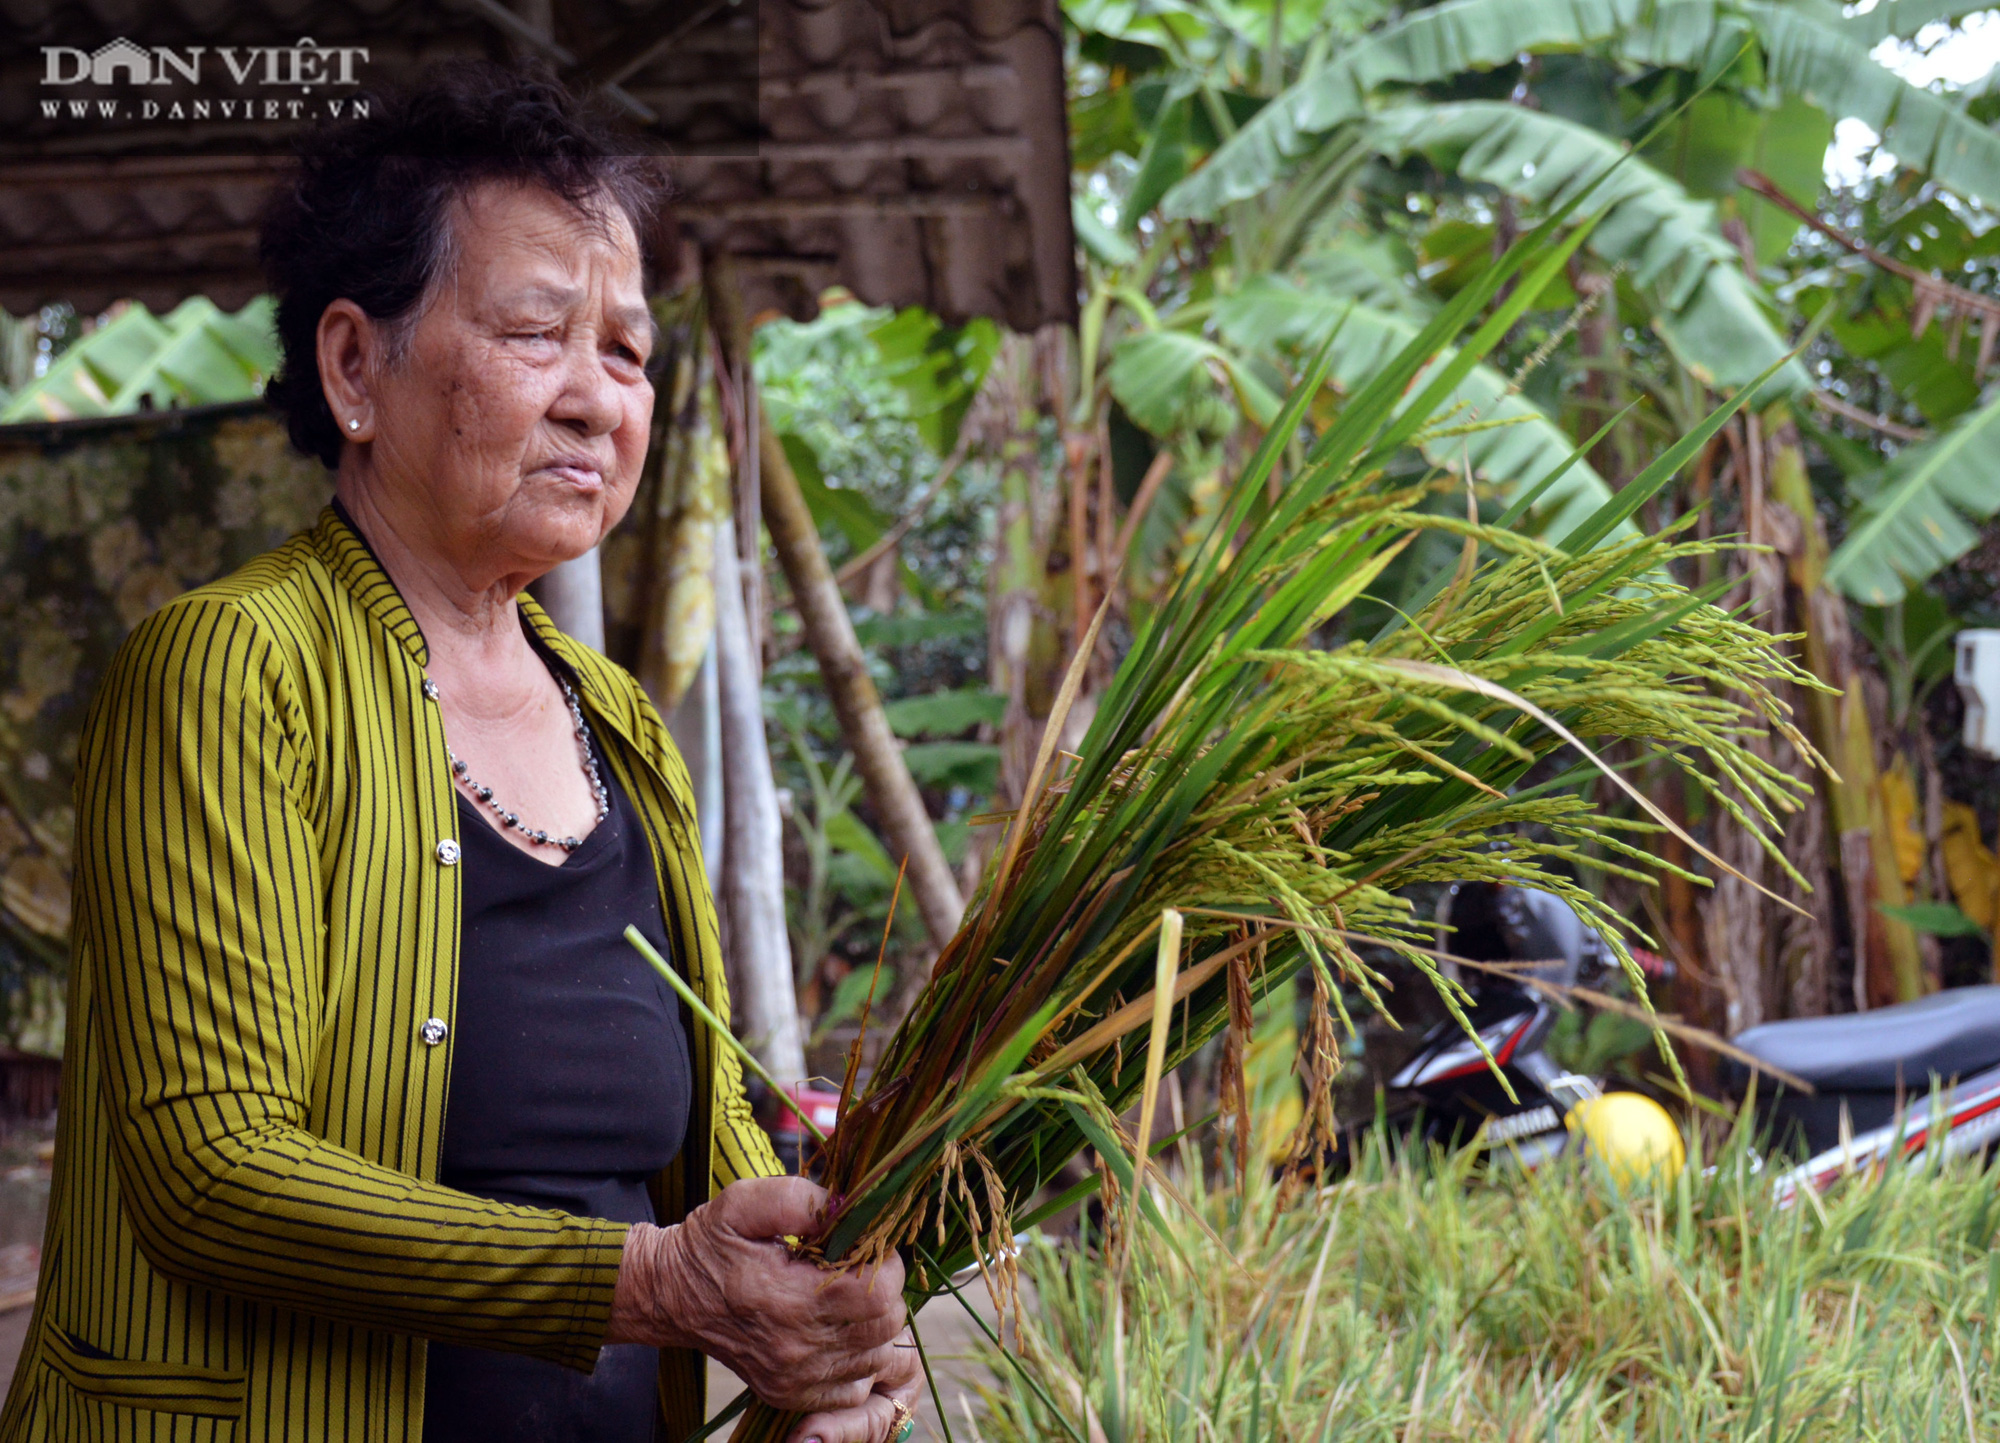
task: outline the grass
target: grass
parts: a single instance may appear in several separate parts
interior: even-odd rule
[[[1478,1173],[1472,1154],[1396,1157],[1376,1141],[1353,1176],[1284,1211],[1267,1180],[1201,1193],[1198,1164],[1183,1183],[1208,1227],[1168,1208],[1168,1232],[1139,1228],[1112,1250],[1034,1237],[1021,1263],[1031,1288],[1009,1363],[987,1348],[994,1377],[979,1421],[956,1420],[958,1443],[1033,1443],[1074,1434],[1092,1443],[1312,1443],[1443,1440],[1489,1443],[1901,1440],[2000,1438],[1993,1327],[2000,1300],[2000,1178],[1969,1164],[1920,1159],[1781,1211],[1741,1140],[1726,1141],[1706,1173],[1692,1137],[1687,1170],[1623,1197],[1601,1168],[1570,1160],[1534,1175]]]

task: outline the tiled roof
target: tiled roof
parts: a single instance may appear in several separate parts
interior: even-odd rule
[[[532,43],[532,0],[516,0],[528,22],[488,0],[0,0],[0,305],[17,314],[57,298],[90,310],[127,296],[160,311],[197,292],[231,309],[262,288],[255,264],[256,217],[284,162],[287,128],[260,120],[181,126],[135,119],[88,128],[42,117],[43,101],[133,93],[81,84],[55,92],[43,84],[43,45],[93,52],[118,36],[216,45],[367,45],[367,79],[391,81],[439,55],[542,49],[576,84],[615,83],[606,97],[666,137],[676,195],[671,220],[683,240],[732,252],[752,306],[808,315],[822,289],[838,282],[873,304],[923,304],[951,319],[987,314],[1018,330],[1073,317],[1075,303],[1060,30],[1055,0],[757,0],[756,23],[728,0],[559,0],[552,37]],[[168,102],[183,90],[177,78],[144,93]]]

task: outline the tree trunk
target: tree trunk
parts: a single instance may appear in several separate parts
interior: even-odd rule
[[[750,640],[733,521],[725,520],[716,535],[717,664],[725,819],[720,888],[736,978],[733,1026],[766,1069],[781,1082],[804,1079],[806,1072],[784,903],[781,823],[762,714],[760,670]]]
[[[1677,872],[1666,872],[1660,877],[1662,916],[1659,920],[1660,940],[1676,963],[1670,1008],[1698,1027],[1720,1033],[1724,1028],[1723,997],[1708,957],[1704,932],[1703,889]],[[1661,767],[1656,774],[1655,792],[1668,816],[1685,831],[1689,826],[1686,781],[1677,768]],[[1706,1094],[1721,1090],[1716,1056],[1706,1048],[1686,1047],[1681,1054],[1693,1085]],[[1663,859],[1681,869],[1693,867],[1693,852],[1680,837],[1669,831],[1659,837]]]
[[[1804,884],[1785,875],[1773,875],[1775,889],[1801,912],[1774,909],[1774,965],[1771,1002],[1791,1017],[1825,1016],[1831,1001],[1830,979],[1836,948],[1835,895],[1830,868],[1827,803],[1819,785],[1790,818],[1781,841],[1782,855]],[[1764,504],[1763,539],[1776,549],[1773,565],[1783,563],[1790,582],[1781,631],[1797,631],[1811,601],[1797,586],[1800,562],[1812,545],[1817,521],[1810,511],[1810,493],[1797,431],[1782,411],[1772,411]],[[1789,737],[1775,738],[1774,760],[1780,771],[1796,776],[1810,776],[1804,756]],[[1797,717],[1805,708],[1805,698],[1789,685],[1779,694]]]
[[[1767,897],[1749,883],[1770,887],[1773,870],[1760,839],[1724,813],[1717,813],[1713,825],[1714,847],[1748,882],[1726,873],[1717,877],[1707,911],[1706,950],[1724,993],[1724,1035],[1733,1036],[1769,1018],[1767,977],[1772,943]],[[1748,553],[1741,558],[1745,575],[1721,603],[1728,609],[1743,608],[1747,618],[1771,633],[1783,632],[1784,577],[1779,561],[1769,554]],[[1747,748],[1767,762],[1773,757],[1773,739],[1769,730],[1761,726],[1741,739]],[[1749,528],[1754,539],[1758,527],[1754,520]]]
[[[1771,469],[1772,501],[1786,508],[1800,530],[1788,567],[1799,598],[1794,626],[1804,634],[1802,662],[1817,678],[1838,690],[1838,694],[1811,693],[1804,711],[1811,738],[1840,778],[1826,784],[1830,850],[1842,877],[1855,962],[1854,999],[1857,1009],[1920,997],[1924,991],[1923,961],[1914,934],[1907,925],[1884,916],[1877,904],[1899,905],[1907,899],[1883,810],[1873,736],[1853,657],[1845,601],[1821,582],[1829,550],[1788,418],[1774,415],[1774,432],[1788,441],[1775,450]]]
[[[965,907],[920,794],[889,725],[832,570],[821,547],[818,530],[775,432],[766,421],[759,427],[762,467],[761,485],[764,520],[789,583],[805,635],[866,792],[878,815],[892,855],[908,858],[907,884],[933,942],[941,948],[957,930]]]

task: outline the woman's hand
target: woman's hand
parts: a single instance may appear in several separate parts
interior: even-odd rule
[[[831,1272],[792,1255],[783,1238],[815,1236],[824,1226],[825,1190],[799,1177],[738,1180],[672,1228],[634,1225],[624,1247],[606,1342],[693,1348],[723,1363],[769,1404],[826,1418],[828,1431],[808,1430],[825,1443],[874,1443],[885,1436],[894,1404],[871,1397],[881,1387],[914,1390],[915,1349],[896,1346],[905,1324],[902,1265],[894,1256],[876,1268]],[[878,1408],[885,1418],[873,1434],[857,1430],[848,1414],[870,1414]]]
[[[904,1418],[912,1416],[924,1383],[920,1358],[909,1328],[896,1339],[897,1360],[889,1372],[876,1376],[874,1390],[858,1407],[813,1413],[801,1421],[788,1436],[787,1443],[902,1443],[897,1429]],[[899,1401],[907,1412],[897,1412]]]

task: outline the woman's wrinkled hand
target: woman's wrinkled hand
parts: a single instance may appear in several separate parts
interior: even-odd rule
[[[812,1413],[801,1421],[788,1436],[787,1443],[899,1443],[897,1428],[902,1415],[896,1411],[898,1401],[913,1415],[924,1381],[920,1358],[911,1332],[907,1328],[896,1340],[897,1359],[888,1372],[876,1375],[873,1391],[860,1405],[850,1408]]]
[[[856,1432],[847,1414],[895,1413],[879,1388],[909,1389],[915,1349],[897,1346],[905,1327],[902,1265],[894,1256],[876,1268],[831,1272],[792,1254],[784,1239],[814,1237],[824,1228],[825,1190],[802,1178],[738,1180],[671,1228],[634,1225],[624,1247],[606,1342],[693,1348],[725,1364],[762,1400],[779,1408],[822,1416],[828,1427],[799,1434],[832,1443],[872,1443],[886,1432]]]

